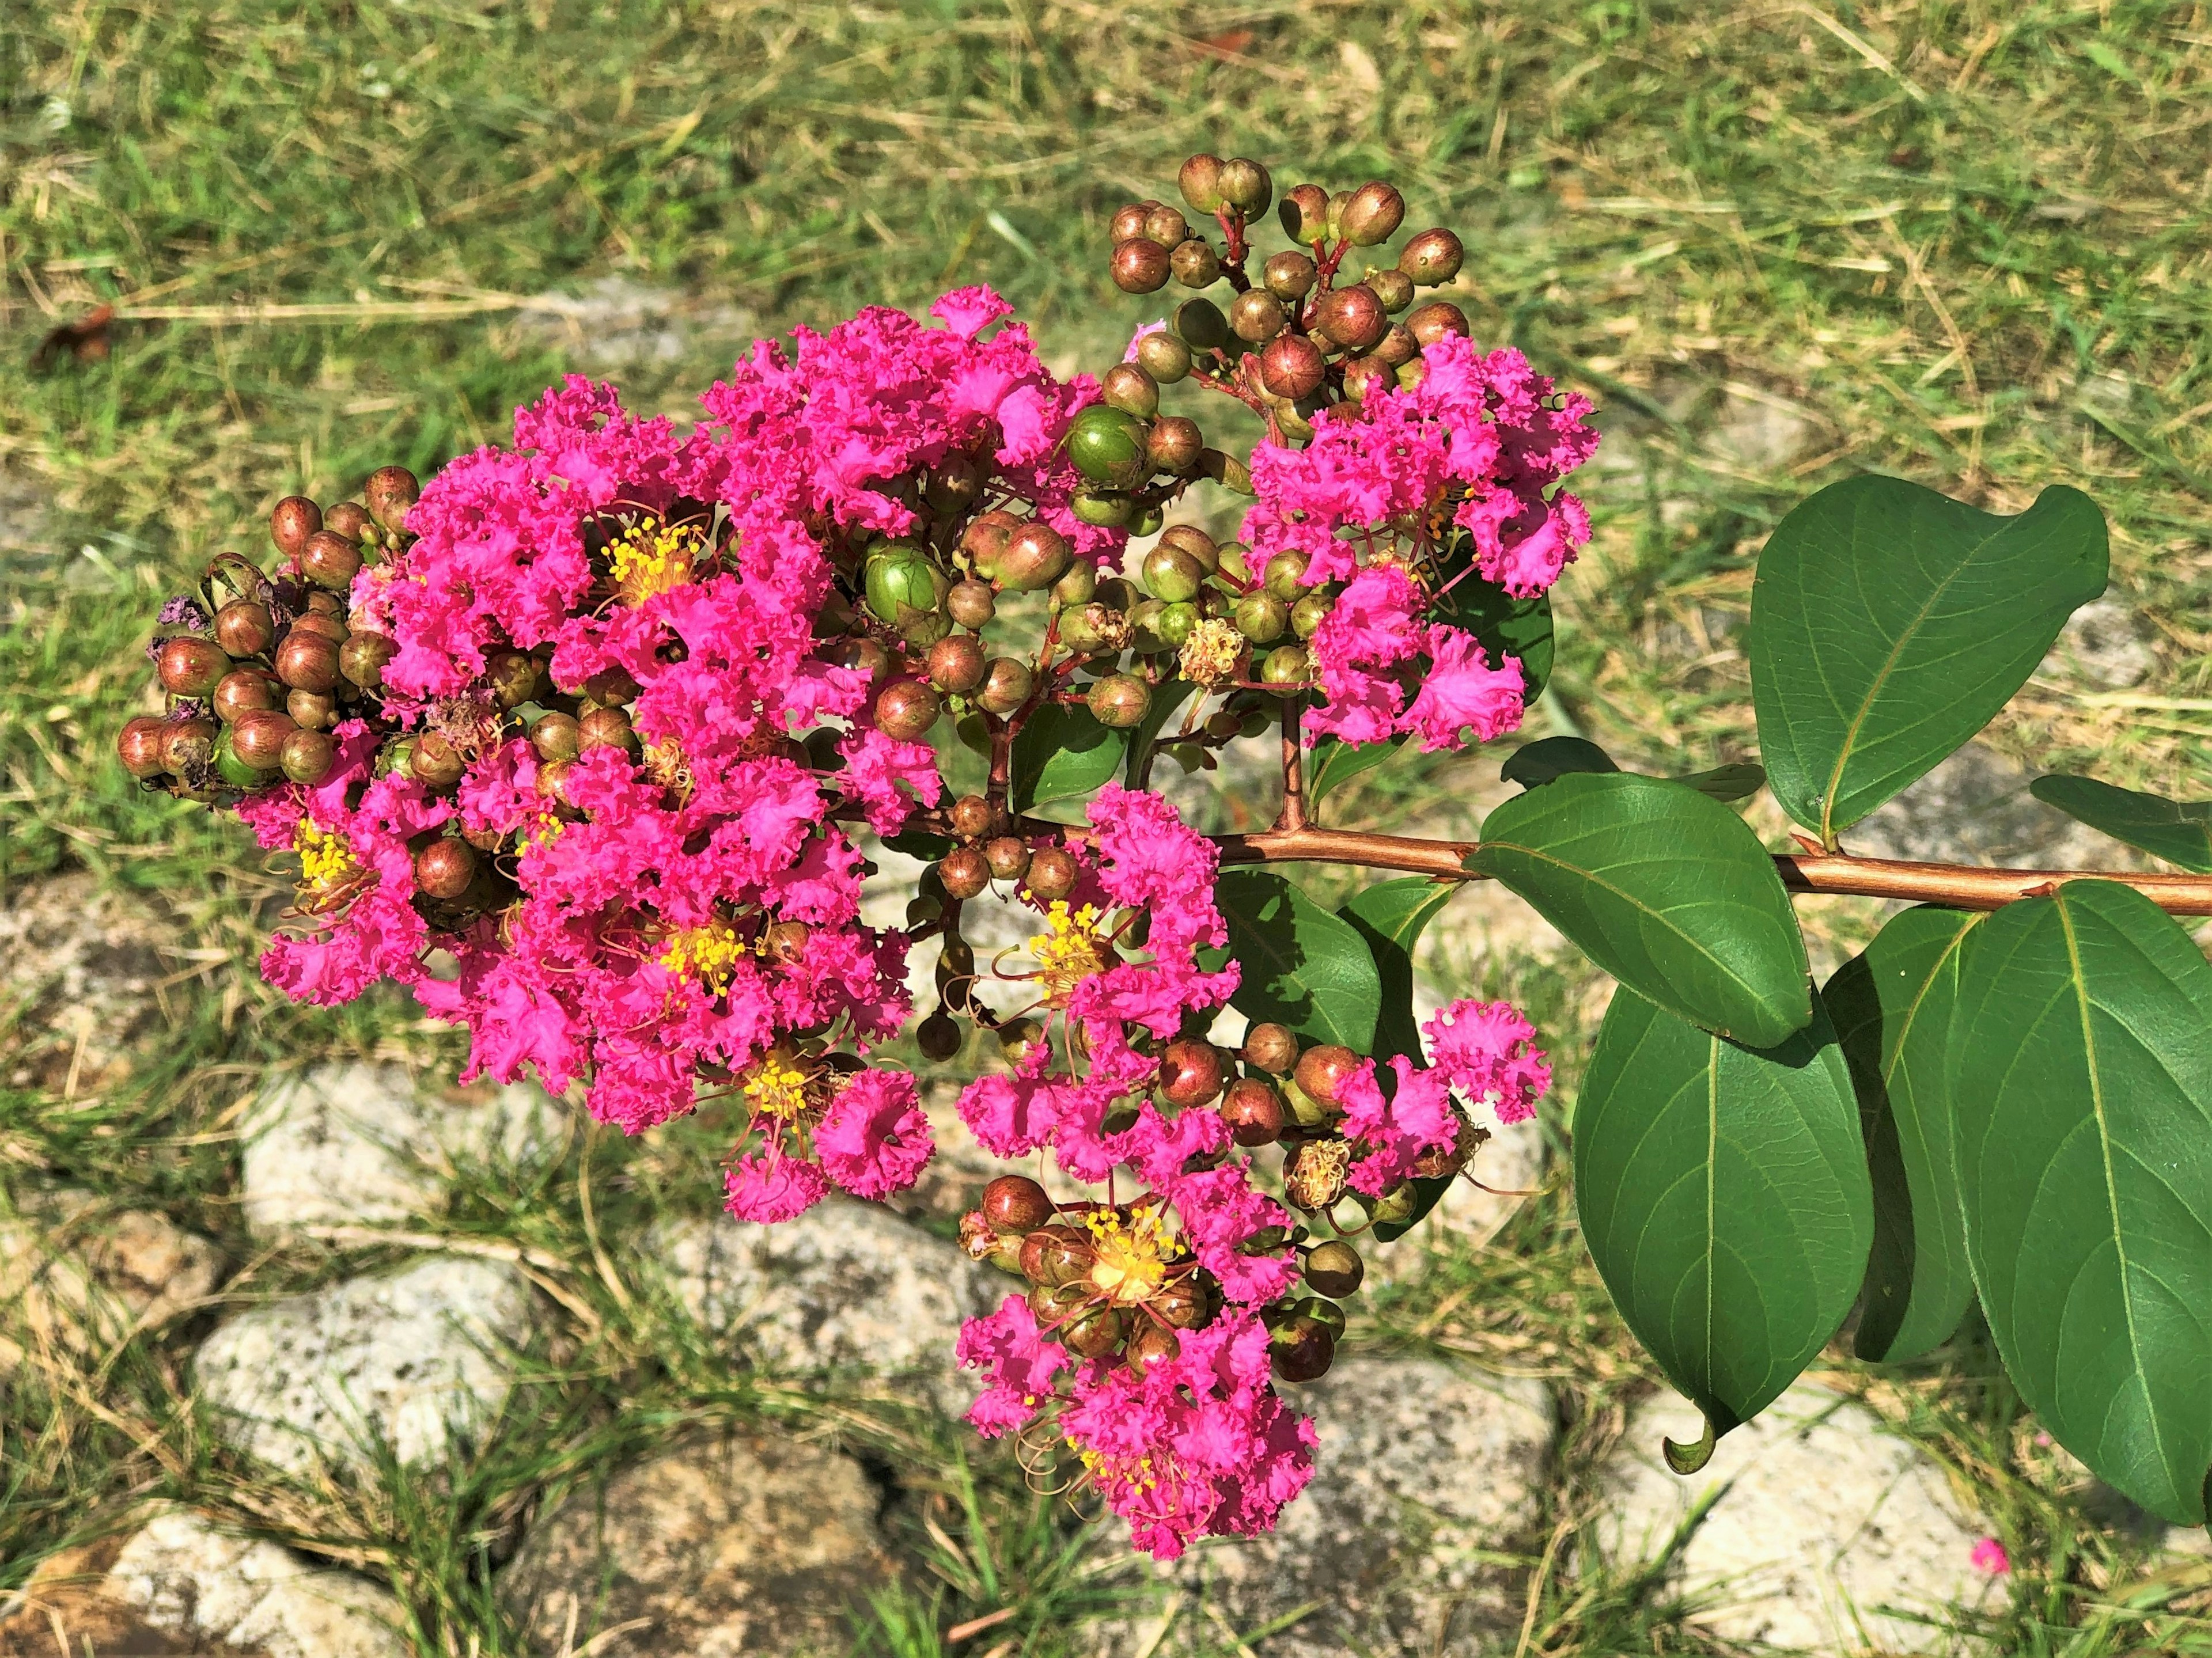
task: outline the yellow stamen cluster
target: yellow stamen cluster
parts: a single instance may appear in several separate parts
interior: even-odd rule
[[[726,993],[738,965],[750,955],[750,948],[727,923],[717,920],[702,926],[678,930],[668,936],[658,964],[718,996]]]
[[[360,867],[348,843],[338,835],[324,831],[303,817],[296,828],[294,845],[302,861],[301,889],[317,895],[327,894],[351,880]]]
[[[1093,1241],[1094,1260],[1091,1273],[1091,1282],[1111,1303],[1132,1306],[1152,1299],[1165,1284],[1169,1268],[1182,1254],[1173,1231],[1158,1209],[1145,1208],[1126,1219],[1111,1211],[1093,1210],[1083,1217]]]
[[[618,598],[634,607],[687,582],[705,539],[702,530],[694,524],[670,525],[648,516],[623,531],[607,544]]]
[[[1159,1482],[1152,1473],[1154,1459],[1147,1453],[1130,1462],[1107,1457],[1104,1454],[1081,1445],[1071,1436],[1066,1436],[1066,1444],[1076,1453],[1083,1468],[1095,1479],[1113,1479],[1148,1491],[1156,1488]]]
[[[1208,689],[1216,689],[1234,678],[1245,649],[1245,641],[1240,630],[1232,623],[1218,617],[1201,619],[1191,629],[1182,646],[1178,660],[1182,676]]]
[[[795,1119],[808,1105],[805,1076],[777,1054],[771,1053],[746,1073],[741,1089],[750,1108],[756,1114],[765,1114],[787,1121]]]
[[[1103,970],[1109,963],[1109,952],[1100,926],[1102,918],[1096,906],[1086,904],[1073,909],[1065,899],[1052,902],[1045,916],[1045,931],[1030,939],[1028,948],[1037,962],[1048,1004],[1063,1008],[1079,983]]]
[[[650,780],[662,787],[674,791],[681,797],[688,799],[695,786],[695,780],[682,749],[672,738],[665,741],[644,744],[641,756],[643,770]]]

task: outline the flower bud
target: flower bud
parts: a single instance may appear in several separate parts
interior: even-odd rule
[[[534,787],[538,798],[554,806],[556,811],[564,813],[574,807],[567,786],[567,780],[575,763],[568,759],[544,762],[538,768]]]
[[[1411,312],[1405,319],[1405,325],[1419,344],[1425,349],[1447,336],[1467,337],[1470,331],[1468,319],[1459,307],[1447,301],[1432,301]]]
[[[1310,245],[1326,239],[1328,193],[1320,185],[1309,183],[1298,185],[1285,194],[1279,211],[1279,219],[1286,234],[1298,243]]]
[[[1400,390],[1410,392],[1418,389],[1427,377],[1428,367],[1425,361],[1418,356],[1398,367],[1395,373]]]
[[[1118,288],[1130,294],[1152,293],[1165,284],[1172,270],[1170,249],[1146,237],[1138,236],[1120,242],[1115,249],[1109,267],[1112,278]]]
[[[207,767],[211,762],[218,733],[216,726],[210,720],[197,719],[165,723],[161,744],[163,770],[184,778]]]
[[[1262,269],[1262,285],[1287,303],[1302,299],[1313,288],[1318,274],[1313,259],[1303,252],[1286,249],[1269,258]]]
[[[322,599],[335,604],[335,598],[327,592],[317,592],[310,595],[311,608],[294,619],[289,632],[319,635],[336,645],[342,646],[350,638],[350,631],[345,621],[332,610],[313,608],[313,600]]]
[[[139,716],[127,721],[118,736],[118,754],[125,770],[134,777],[143,779],[161,774],[166,768],[162,752],[166,723],[155,716]]]
[[[927,660],[930,682],[942,691],[963,695],[981,684],[988,664],[981,641],[972,635],[963,634],[948,636],[932,646]]]
[[[1238,1145],[1253,1147],[1273,1143],[1279,1136],[1285,1120],[1281,1096],[1272,1086],[1257,1079],[1247,1078],[1231,1083],[1224,1094],[1219,1113]]]
[[[1261,353],[1261,374],[1263,385],[1277,396],[1291,400],[1305,398],[1319,389],[1326,378],[1327,364],[1321,352],[1308,338],[1285,332],[1271,341]]]
[[[1397,267],[1418,286],[1434,287],[1449,282],[1458,274],[1463,263],[1464,249],[1460,239],[1451,231],[1439,228],[1421,232],[1407,244],[1397,260]]]
[[[1173,249],[1191,236],[1190,228],[1181,210],[1170,204],[1160,203],[1153,206],[1146,219],[1142,234]]]
[[[1000,1234],[993,1229],[981,1211],[972,1211],[963,1215],[959,1221],[958,1240],[963,1251],[979,1264],[988,1264],[1011,1272],[1018,1272],[1019,1238]]]
[[[1224,163],[1218,177],[1219,186],[1224,202],[1249,217],[1265,212],[1273,197],[1273,182],[1266,167],[1255,161],[1237,157]]]
[[[1224,204],[1220,179],[1224,163],[1218,156],[1202,153],[1188,157],[1179,171],[1178,185],[1185,201],[1198,213],[1211,216]]]
[[[1402,322],[1392,325],[1373,351],[1372,359],[1395,369],[1420,355],[1420,343]]]
[[[917,1048],[925,1060],[940,1063],[952,1058],[960,1049],[961,1039],[957,1022],[942,1011],[932,1013],[921,1022],[916,1031]]]
[[[1412,1221],[1419,1201],[1419,1195],[1411,1181],[1407,1181],[1389,1188],[1374,1200],[1370,1207],[1370,1218],[1377,1224],[1405,1225]]]
[[[1302,1140],[1292,1146],[1284,1163],[1283,1175],[1286,1199],[1292,1206],[1310,1213],[1317,1213],[1331,1208],[1344,1194],[1350,1161],[1349,1143],[1339,1138]]]
[[[326,777],[335,763],[337,753],[335,742],[325,731],[295,728],[286,738],[280,751],[279,768],[289,780],[306,786],[314,786]]]
[[[1056,1208],[1043,1188],[1036,1181],[1016,1174],[996,1177],[986,1186],[978,1210],[986,1223],[996,1231],[1028,1234],[1049,1224]]]
[[[1048,1287],[1059,1287],[1082,1280],[1089,1276],[1095,1256],[1087,1237],[1078,1228],[1063,1223],[1042,1224],[1024,1237],[1019,1258],[1023,1274],[1035,1283]]]
[[[981,492],[983,472],[975,461],[966,454],[957,452],[949,455],[926,476],[923,485],[923,498],[932,510],[944,516],[952,516],[970,505]]]
[[[447,900],[457,899],[466,890],[477,871],[477,853],[465,841],[442,837],[429,843],[414,855],[414,879],[418,890],[434,898]]]
[[[1073,1317],[1060,1333],[1060,1340],[1069,1351],[1084,1358],[1102,1358],[1116,1351],[1121,1345],[1127,1327],[1122,1314],[1114,1308],[1097,1308]]]
[[[465,759],[457,747],[441,732],[427,732],[416,737],[408,750],[406,764],[409,775],[428,789],[441,791],[452,787],[460,780],[465,770]]]
[[[1155,598],[1170,604],[1190,600],[1198,593],[1208,574],[1204,565],[1182,547],[1163,542],[1147,553],[1141,570],[1146,588]]]
[[[635,700],[641,690],[637,682],[624,670],[618,666],[610,666],[587,677],[582,689],[583,694],[592,701],[603,706],[612,707],[627,704]]]
[[[371,522],[368,511],[359,503],[349,501],[335,504],[324,515],[323,529],[357,545]]]
[[[1071,510],[1079,522],[1099,527],[1125,527],[1131,524],[1137,514],[1134,501],[1126,493],[1107,490],[1090,489],[1078,491],[1070,501]]]
[[[369,477],[363,487],[363,497],[372,518],[385,530],[396,532],[402,529],[407,512],[421,496],[421,485],[412,472],[403,467],[392,465],[381,468]]]
[[[1144,236],[1146,223],[1156,203],[1127,203],[1115,211],[1109,222],[1109,236],[1116,245],[1129,240]]]
[[[1036,592],[1049,586],[1066,573],[1073,558],[1073,549],[1065,537],[1043,521],[1033,519],[1021,525],[1010,537],[1000,562],[999,579],[1004,586],[1014,592]],[[1130,419],[1116,411],[1099,410],[1099,413],[1115,415],[1124,420]]]
[[[1369,271],[1360,283],[1375,293],[1387,313],[1395,314],[1405,309],[1412,301],[1415,291],[1411,279],[1395,269]]]
[[[1370,356],[1352,359],[1344,363],[1342,382],[1345,398],[1354,403],[1364,403],[1372,392],[1395,390],[1395,375],[1390,366]]]
[[[1372,181],[1358,188],[1338,213],[1341,234],[1355,246],[1370,246],[1381,244],[1395,233],[1403,222],[1406,203],[1401,192],[1385,182]]]
[[[1180,1341],[1173,1331],[1146,1320],[1129,1338],[1123,1352],[1124,1359],[1136,1374],[1141,1376],[1155,1363],[1171,1362],[1180,1355]]]
[[[323,513],[313,500],[294,495],[280,501],[271,513],[270,525],[272,537],[280,552],[295,558],[305,546],[309,537],[323,527]]]
[[[960,797],[952,803],[947,812],[947,820],[954,833],[964,839],[973,840],[991,834],[1002,820],[1001,809],[983,795],[969,794]]]
[[[297,558],[299,568],[307,580],[331,591],[343,591],[362,567],[363,559],[356,544],[326,529],[310,536]]]
[[[1334,598],[1322,593],[1310,591],[1291,608],[1290,620],[1292,629],[1300,640],[1310,640],[1334,608]]]
[[[1456,1123],[1453,1145],[1444,1148],[1431,1147],[1423,1151],[1414,1161],[1411,1172],[1417,1179],[1443,1179],[1457,1175],[1489,1138],[1487,1131],[1476,1127],[1455,1111]]]
[[[1146,1303],[1150,1311],[1167,1325],[1178,1329],[1198,1328],[1208,1321],[1214,1309],[1204,1285],[1192,1274],[1165,1281]]]
[[[267,605],[249,599],[235,599],[219,609],[213,623],[216,641],[234,659],[264,654],[274,641],[276,627]]]
[[[1147,438],[1146,454],[1148,465],[1153,471],[1178,476],[1187,474],[1194,468],[1204,448],[1203,433],[1196,422],[1184,416],[1164,416],[1153,422]]]
[[[1180,647],[1188,637],[1200,618],[1196,605],[1188,600],[1164,603],[1151,623],[1151,631],[1169,648]]]
[[[339,646],[326,636],[295,625],[277,647],[273,660],[277,677],[289,687],[320,693],[334,691],[340,679]]]
[[[576,719],[564,713],[555,712],[545,714],[529,728],[529,739],[535,752],[543,761],[574,761],[581,751],[580,726]]]
[[[1144,422],[1126,410],[1096,404],[1080,411],[1071,422],[1064,443],[1070,460],[1087,480],[1112,489],[1126,490],[1142,482],[1149,470],[1146,454],[1146,434]]]
[[[1357,1067],[1361,1060],[1346,1047],[1327,1043],[1305,1049],[1296,1062],[1292,1079],[1310,1097],[1328,1107],[1338,1104],[1337,1090],[1344,1077]]]
[[[1074,887],[1080,870],[1073,855],[1061,847],[1046,847],[1033,850],[1026,878],[1026,890],[1036,898],[1047,903],[1066,897]]]
[[[890,684],[878,695],[874,706],[875,725],[887,736],[901,741],[918,741],[935,725],[943,708],[937,692],[928,686],[913,680],[901,680]]]
[[[1111,367],[1101,379],[1102,397],[1108,406],[1147,421],[1158,413],[1159,404],[1158,385],[1148,370],[1135,362],[1123,362]]]
[[[1241,1054],[1246,1063],[1276,1077],[1291,1073],[1299,1056],[1299,1045],[1294,1034],[1285,1025],[1267,1021],[1249,1027]]]
[[[1311,678],[1310,659],[1304,647],[1297,645],[1285,645],[1272,650],[1262,663],[1260,677],[1262,683],[1273,687],[1300,687]]]
[[[1176,281],[1185,287],[1201,289],[1210,286],[1219,279],[1221,273],[1219,258],[1212,246],[1202,239],[1192,237],[1175,244],[1170,254],[1170,269]]]
[[[1336,345],[1352,351],[1364,351],[1379,343],[1389,328],[1389,318],[1373,289],[1357,285],[1331,290],[1316,302],[1313,329]]]
[[[212,710],[219,720],[233,724],[249,712],[275,708],[278,687],[264,671],[252,669],[237,669],[227,674],[217,683],[210,699]]]
[[[335,726],[338,717],[338,704],[337,696],[293,689],[286,693],[285,708],[295,723],[306,730],[327,732]]]
[[[638,746],[628,713],[618,708],[592,707],[585,709],[578,719],[578,737],[580,750],[586,753],[599,748],[617,748],[635,753]]]
[[[963,531],[961,544],[978,574],[988,579],[995,578],[997,564],[1013,531],[1023,522],[1005,508],[994,508],[976,517]]]
[[[510,710],[532,700],[538,691],[543,672],[542,665],[526,653],[513,651],[494,653],[487,665],[486,679],[495,701],[502,709]]]
[[[193,635],[176,635],[159,642],[155,657],[158,679],[166,690],[179,696],[209,697],[232,668],[231,658],[214,641]]]
[[[1191,349],[1173,333],[1164,329],[1148,333],[1138,343],[1136,360],[1159,384],[1175,384],[1187,378],[1192,367]]]
[[[1151,705],[1151,690],[1145,682],[1127,674],[1116,672],[1097,681],[1090,689],[1086,700],[1091,714],[1103,725],[1114,729],[1129,729],[1141,723]]]
[[[831,655],[838,665],[864,672],[872,683],[889,671],[890,660],[889,653],[874,640],[862,637],[842,641]]]
[[[246,711],[229,727],[232,751],[246,765],[258,772],[277,768],[285,739],[299,729],[288,713],[272,708]]]
[[[220,781],[231,787],[246,790],[257,790],[267,787],[276,780],[278,774],[273,768],[255,767],[236,754],[233,728],[227,728],[216,738],[212,754],[214,768]]]
[[[1161,1095],[1170,1105],[1181,1108],[1192,1108],[1211,1103],[1222,1091],[1224,1066],[1220,1054],[1209,1042],[1185,1038],[1168,1042],[1159,1066],[1158,1084]]]
[[[1030,861],[1030,850],[1027,843],[1016,835],[1006,835],[991,839],[981,848],[993,879],[1018,881],[1027,872]]]
[[[1317,1293],[1337,1300],[1358,1291],[1364,1277],[1364,1262],[1356,1250],[1345,1242],[1331,1240],[1314,1246],[1306,1254],[1304,1273],[1305,1282]]]
[[[1010,1020],[1000,1025],[994,1034],[1006,1058],[1018,1066],[1023,1063],[1035,1047],[1044,1036],[1043,1028],[1034,1019],[1024,1017]]]
[[[1267,592],[1289,604],[1304,596],[1307,591],[1303,577],[1310,562],[1310,555],[1297,550],[1285,550],[1271,556],[1263,568],[1263,584]]]
[[[946,609],[952,621],[964,628],[980,629],[986,626],[995,616],[995,598],[988,583],[970,579],[954,584],[947,594]]]
[[[1237,295],[1231,303],[1228,325],[1239,338],[1255,344],[1272,339],[1284,330],[1287,323],[1287,313],[1282,301],[1264,288],[1252,288]]]
[[[1173,327],[1175,334],[1195,353],[1225,349],[1231,337],[1228,321],[1220,308],[1211,301],[1201,298],[1185,301],[1174,313]]]
[[[984,678],[976,697],[977,704],[989,714],[1003,716],[1012,714],[1028,700],[1033,688],[1033,676],[1027,665],[1013,658],[1001,657],[993,659],[987,664]]]
[[[1271,594],[1262,592],[1247,595],[1238,601],[1233,612],[1235,623],[1241,634],[1255,644],[1267,645],[1280,638],[1287,624],[1288,607]]]
[[[1033,1285],[1026,1299],[1035,1320],[1052,1339],[1058,1339],[1064,1332],[1068,1321],[1079,1315],[1090,1300],[1087,1291],[1073,1284],[1055,1286],[1039,1283]]]
[[[909,540],[891,540],[878,544],[868,553],[862,570],[866,607],[882,623],[900,626],[911,613],[927,614],[936,610],[949,590],[950,581],[920,546]]]

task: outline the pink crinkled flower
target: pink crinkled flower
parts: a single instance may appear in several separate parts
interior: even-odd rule
[[[1244,1254],[1244,1246],[1256,1233],[1292,1224],[1289,1212],[1252,1184],[1249,1159],[1194,1174],[1176,1175],[1161,1182],[1161,1187],[1178,1213],[1194,1256],[1221,1284],[1224,1295],[1232,1303],[1259,1304],[1285,1293],[1296,1278],[1296,1260],[1287,1244],[1279,1250]]]
[[[1025,1425],[1053,1394],[1055,1376],[1073,1362],[1066,1349],[1044,1337],[1024,1297],[1009,1294],[996,1312],[965,1321],[955,1351],[960,1365],[984,1370],[988,1386],[968,1413],[969,1419],[985,1436],[995,1436]]]
[[[1534,1114],[1537,1101],[1550,1085],[1551,1071],[1546,1054],[1534,1044],[1534,1027],[1509,1003],[1460,999],[1443,1008],[1421,1027],[1433,1066],[1462,1096],[1489,1105],[1502,1126],[1524,1121]]]
[[[738,1219],[771,1224],[794,1218],[823,1199],[830,1185],[821,1167],[798,1157],[764,1152],[750,1154],[739,1159],[726,1174],[726,1210]]]
[[[1390,1059],[1395,1085],[1386,1101],[1372,1060],[1364,1060],[1340,1083],[1338,1101],[1345,1108],[1344,1132],[1363,1151],[1347,1169],[1346,1181],[1354,1189],[1375,1197],[1410,1176],[1424,1152],[1450,1151],[1456,1144],[1461,1123],[1451,1105],[1448,1078],[1437,1070],[1419,1071],[1406,1055]]]
[[[928,1121],[920,1106],[912,1074],[868,1069],[855,1075],[827,1108],[814,1132],[815,1146],[823,1170],[837,1185],[857,1197],[874,1200],[911,1186],[934,1151]]]
[[[1524,713],[1526,683],[1519,660],[1508,657],[1493,668],[1475,637],[1455,627],[1438,625],[1427,629],[1426,646],[1432,662],[1406,716],[1405,726],[1419,737],[1424,752],[1459,746],[1463,729],[1472,728],[1480,741],[1488,741],[1518,728]]]

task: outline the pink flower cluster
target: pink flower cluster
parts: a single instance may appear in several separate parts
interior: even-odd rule
[[[1482,355],[1465,338],[1446,337],[1425,350],[1425,378],[1413,390],[1375,390],[1363,402],[1336,404],[1314,416],[1314,438],[1304,449],[1265,443],[1253,452],[1252,477],[1259,499],[1244,520],[1243,535],[1261,557],[1291,550],[1308,555],[1307,584],[1345,583],[1335,608],[1311,640],[1323,705],[1305,715],[1306,739],[1328,735],[1362,744],[1415,735],[1425,750],[1459,746],[1468,728],[1485,741],[1518,727],[1526,684],[1515,658],[1492,663],[1471,632],[1430,614],[1449,615],[1455,585],[1477,580],[1522,598],[1547,591],[1590,531],[1587,510],[1557,483],[1595,452],[1598,434],[1583,420],[1593,405],[1578,395],[1562,396],[1514,349]],[[1442,568],[1450,529],[1465,533],[1469,556],[1465,570]]]
[[[1390,1056],[1393,1084],[1386,1089],[1371,1060],[1362,1061],[1339,1085],[1338,1098],[1346,1111],[1342,1131],[1361,1151],[1346,1174],[1352,1188],[1375,1196],[1413,1175],[1425,1154],[1450,1152],[1463,1131],[1463,1120],[1454,1108],[1453,1095],[1487,1108],[1501,1126],[1527,1120],[1552,1079],[1547,1057],[1534,1045],[1534,1027],[1508,1003],[1463,999],[1444,1007],[1422,1028],[1432,1063],[1422,1068],[1406,1054]]]

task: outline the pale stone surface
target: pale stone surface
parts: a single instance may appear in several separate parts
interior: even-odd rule
[[[1731,386],[1720,409],[1709,442],[1721,456],[1752,471],[1766,472],[1780,469],[1806,452],[1818,435],[1814,421],[1806,411],[1771,394],[1751,395],[1745,390]]]
[[[1843,835],[1845,848],[1855,854],[1981,865],[2010,865],[2039,868],[2140,867],[2142,860],[2128,848],[2035,799],[2027,792],[2034,774],[1983,743],[1968,744]]]
[[[1680,1588],[1705,1606],[1698,1620],[1725,1639],[1834,1655],[1856,1654],[1869,1644],[1899,1653],[1948,1652],[1953,1643],[1944,1631],[1893,1612],[1940,1616],[1952,1606],[1976,1605],[1990,1582],[1971,1567],[1971,1551],[1983,1532],[1961,1509],[1937,1465],[1863,1406],[1800,1382],[1752,1422],[1722,1437],[1706,1468],[1686,1479],[1667,1471],[1660,1453],[1662,1436],[1689,1443],[1702,1432],[1696,1408],[1669,1393],[1632,1411],[1623,1442],[1607,1473],[1612,1492],[1599,1514],[1600,1550],[1615,1564],[1656,1558],[1696,1504],[1718,1493],[1672,1564]]]
[[[1539,1513],[1556,1425],[1550,1394],[1540,1383],[1455,1368],[1437,1360],[1388,1357],[1343,1358],[1319,1384],[1284,1390],[1292,1406],[1316,1416],[1320,1439],[1314,1479],[1271,1537],[1202,1545],[1164,1573],[1183,1594],[1179,1612],[1163,1634],[1158,1616],[1101,1632],[1105,1643],[1118,1653],[1214,1651],[1220,1625],[1189,1609],[1194,1598],[1208,1599],[1237,1631],[1253,1630],[1311,1602],[1316,1609],[1254,1649],[1265,1658],[1474,1652],[1512,1616],[1505,1581],[1475,1557],[1523,1540]]]
[[[964,1410],[975,1388],[956,1374],[953,1348],[963,1321],[993,1310],[1018,1286],[1013,1278],[974,1263],[957,1247],[882,1209],[833,1196],[791,1222],[763,1226],[725,1217],[665,1224],[642,1252],[667,1272],[670,1289],[701,1327],[763,1368],[799,1374],[857,1373],[911,1379],[940,1409]]]
[[[90,1193],[64,1190],[25,1200],[18,1215],[0,1220],[0,1372],[12,1368],[22,1359],[21,1339],[53,1342],[73,1351],[113,1345],[136,1329],[153,1329],[191,1310],[213,1293],[222,1274],[223,1259],[218,1246],[152,1212],[106,1212]]]
[[[2136,612],[2124,603],[2106,597],[2086,604],[2074,613],[2038,672],[2045,677],[2069,678],[2100,689],[2127,689],[2141,684],[2155,671],[2157,661]]]
[[[562,1108],[532,1084],[518,1084],[475,1103],[420,1096],[402,1068],[355,1063],[325,1065],[280,1078],[268,1086],[248,1120],[242,1159],[243,1211],[256,1235],[274,1240],[312,1235],[314,1228],[396,1226],[443,1207],[447,1175],[457,1161],[526,1163],[558,1151],[564,1131]]]
[[[324,1461],[367,1468],[380,1439],[405,1464],[432,1463],[495,1420],[511,1384],[511,1352],[526,1337],[532,1308],[527,1284],[517,1270],[503,1262],[443,1256],[426,1258],[391,1274],[360,1278],[252,1309],[222,1326],[204,1343],[194,1363],[197,1378],[226,1440],[261,1461],[297,1473]]]
[[[404,1610],[389,1591],[347,1571],[315,1565],[276,1544],[228,1535],[189,1509],[173,1509],[159,1514],[124,1546],[105,1582],[107,1597],[133,1610],[154,1628],[192,1643],[254,1649],[271,1658],[408,1658],[410,1649],[400,1633]]]
[[[74,871],[40,879],[14,882],[0,910],[0,1059],[12,1086],[40,1086],[67,1096],[77,1096],[128,1072],[130,1047],[161,1019],[160,981],[208,956],[176,943],[142,899],[102,884],[88,872]],[[225,957],[216,950],[206,965],[219,966]]]
[[[875,1527],[880,1496],[850,1458],[778,1436],[696,1436],[649,1460],[617,1471],[602,1487],[581,1486],[539,1518],[499,1583],[500,1596],[540,1654],[590,1649],[608,1658],[765,1658],[847,1650],[852,1637],[847,1612],[890,1584],[895,1574]]]

